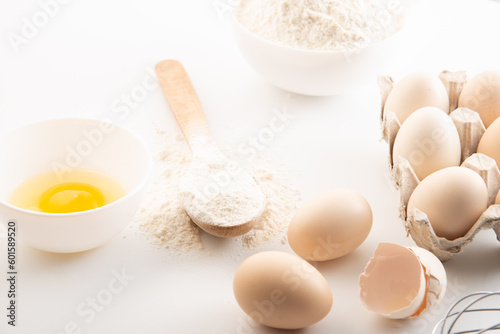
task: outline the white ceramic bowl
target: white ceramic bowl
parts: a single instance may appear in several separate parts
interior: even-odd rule
[[[36,123],[22,127],[7,134],[0,140],[0,214],[0,218],[4,224],[13,219],[17,225],[17,238],[36,248],[55,253],[70,253],[84,251],[100,246],[122,231],[132,219],[142,200],[152,164],[151,154],[142,140],[125,129],[98,120],[82,119],[58,119]],[[110,175],[127,190],[127,194],[122,198],[112,203],[92,210],[74,213],[52,214],[25,210],[9,204],[7,200],[11,192],[20,182],[33,175],[46,171],[61,171],[65,168],[81,168],[97,170]]]
[[[327,96],[345,93],[359,87],[383,72],[383,67],[390,62],[396,46],[399,32],[382,41],[374,43],[357,51],[349,53],[342,51],[316,51],[297,49],[285,46],[263,39],[249,30],[239,22],[234,15],[231,23],[236,42],[244,58],[255,71],[275,86],[294,93],[316,96]],[[409,12],[406,6],[404,12]]]

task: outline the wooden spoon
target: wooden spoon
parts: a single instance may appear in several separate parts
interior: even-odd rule
[[[199,172],[200,168],[211,173],[211,169],[203,168],[209,164],[216,164],[237,166],[238,164],[224,156],[217,147],[210,132],[206,118],[191,82],[182,64],[175,60],[166,60],[156,64],[156,71],[159,81],[171,110],[181,130],[193,153],[193,161],[188,171],[181,181],[181,186],[185,180],[192,181],[195,173]],[[225,215],[218,214],[217,223],[211,217],[213,212],[204,212],[200,214],[199,207],[193,207],[193,202],[189,200],[201,194],[203,183],[197,188],[190,187],[186,196],[181,190],[181,200],[186,211],[191,218],[200,228],[213,235],[221,237],[233,237],[242,235],[251,230],[256,220],[261,216],[265,206],[265,197],[260,188],[248,172],[240,169],[237,175],[226,181],[234,183],[224,186],[229,188],[242,180],[248,181],[251,177],[252,188],[257,197],[263,199],[251,203],[250,209],[247,217],[241,210],[238,214],[238,219],[233,221],[219,221],[225,219]],[[216,179],[217,175],[210,175],[204,179]],[[239,208],[234,208],[235,199],[230,205],[233,211]],[[227,220],[234,218],[229,211]],[[248,203],[241,204],[248,208]],[[214,207],[214,212],[220,208]],[[227,204],[228,200],[223,202]]]

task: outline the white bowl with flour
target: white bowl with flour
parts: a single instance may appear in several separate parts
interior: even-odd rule
[[[389,4],[382,0],[378,2],[379,8],[374,5],[374,1],[362,0],[242,0],[232,19],[232,26],[237,44],[243,56],[252,68],[272,84],[288,91],[305,95],[324,96],[341,94],[357,88],[378,74],[383,66],[389,62],[397,44],[397,35],[406,19],[410,0],[399,1]]]

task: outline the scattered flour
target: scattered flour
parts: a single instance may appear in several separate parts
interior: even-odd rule
[[[134,220],[136,222],[140,224],[140,228],[150,236],[154,241],[160,245],[177,250],[202,250],[201,232],[184,210],[178,195],[179,191],[178,186],[181,178],[186,170],[191,158],[189,148],[183,140],[181,135],[166,141],[165,147],[161,149],[157,155],[155,163],[157,168],[153,182],[147,192],[145,199]]]
[[[258,181],[267,199],[266,208],[261,217],[256,223],[251,231],[241,237],[243,245],[247,247],[254,247],[277,237],[282,237],[282,241],[286,241],[286,233],[289,224],[301,201],[300,192],[290,183],[290,179],[276,163],[262,158],[263,159],[260,163],[256,163],[251,172]]]
[[[156,173],[142,206],[134,220],[150,240],[161,247],[183,252],[192,251],[202,251],[204,248],[201,237],[204,232],[193,223],[185,211],[181,202],[180,191],[180,180],[188,170],[192,159],[190,150],[181,134],[172,135],[164,134],[161,139],[163,144],[156,157]],[[273,239],[284,237],[289,223],[300,202],[300,193],[291,183],[281,166],[272,160],[261,157],[253,160],[250,166],[244,166],[258,182],[266,199],[266,206],[262,215],[256,222],[252,231],[236,239],[245,247],[254,247]],[[234,153],[226,154],[229,158],[241,161],[244,157]]]
[[[400,3],[396,0],[392,1],[376,0],[242,0],[236,12],[237,19],[251,31],[265,39],[290,47],[311,50],[355,50],[384,39],[396,32],[402,25],[403,17]]]

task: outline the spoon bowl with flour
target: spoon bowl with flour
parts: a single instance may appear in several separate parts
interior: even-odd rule
[[[195,91],[187,74],[181,63],[175,60],[166,60],[156,64],[156,72],[169,106],[193,153],[193,157],[190,167],[182,179],[179,186],[181,200],[184,208],[195,224],[210,234],[220,237],[234,237],[242,235],[250,231],[256,221],[262,214],[265,208],[266,200],[264,193],[253,177],[236,162],[227,158],[216,145],[210,132],[206,118]]]

